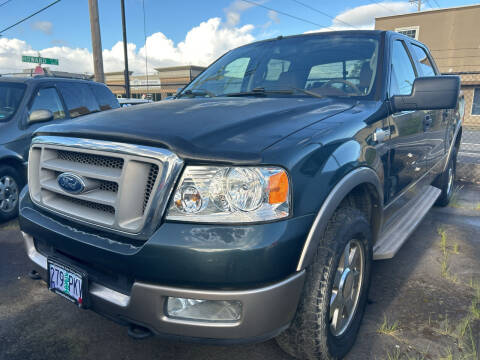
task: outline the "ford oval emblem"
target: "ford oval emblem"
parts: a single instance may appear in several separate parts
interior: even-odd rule
[[[84,191],[86,186],[85,181],[82,177],[72,173],[61,173],[57,178],[57,182],[60,187],[65,191],[72,194],[80,194]]]

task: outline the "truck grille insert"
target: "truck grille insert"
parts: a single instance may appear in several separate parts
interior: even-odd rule
[[[42,136],[34,139],[30,150],[29,167],[29,190],[32,201],[43,208],[73,220],[90,224],[116,232],[129,233],[134,236],[153,231],[159,224],[182,164],[180,159],[167,150],[107,142],[80,139]],[[73,191],[57,180],[62,175],[74,175],[76,184],[80,178],[81,191]]]

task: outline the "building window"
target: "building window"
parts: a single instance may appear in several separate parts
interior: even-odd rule
[[[480,115],[480,88],[475,88],[474,91],[473,101],[472,105],[472,109],[471,114],[474,115]]]
[[[408,27],[396,28],[395,31],[399,33],[410,37],[414,39],[418,40],[419,34],[419,26],[411,26],[413,27]]]

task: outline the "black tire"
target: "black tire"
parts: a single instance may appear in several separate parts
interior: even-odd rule
[[[442,191],[440,195],[435,204],[437,206],[444,207],[449,204],[451,199],[454,192],[454,185],[456,173],[456,168],[458,148],[453,148],[452,153],[450,158],[446,169],[439,177],[434,185],[438,187]]]
[[[320,242],[314,261],[307,269],[306,279],[301,300],[291,327],[278,336],[276,340],[283,350],[298,359],[339,359],[345,356],[354,344],[364,313],[369,288],[372,257],[372,238],[370,226],[363,213],[354,208],[346,207],[341,207],[334,213]],[[343,333],[336,336],[332,333],[330,322],[330,300],[337,270],[344,249],[354,238],[363,248],[364,262],[362,282],[358,296],[358,300],[356,308],[349,323]]]
[[[18,202],[19,198],[19,194],[21,190],[23,182],[21,177],[16,169],[10,166],[4,165],[0,165],[0,222],[4,222],[12,219],[18,216],[18,211],[19,206]],[[8,204],[5,202],[8,197]]]

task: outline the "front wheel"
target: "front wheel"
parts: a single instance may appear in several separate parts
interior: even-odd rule
[[[307,269],[307,275],[302,297],[297,312],[290,328],[277,337],[277,341],[281,348],[294,357],[301,359],[339,359],[346,355],[353,345],[363,316],[369,289],[372,255],[372,239],[370,226],[363,213],[356,209],[348,207],[342,207],[337,210],[330,221],[324,234],[321,239],[314,261]]]
[[[13,168],[9,166],[0,166],[0,222],[4,222],[16,217],[18,213],[18,205],[21,179],[17,171]]]

